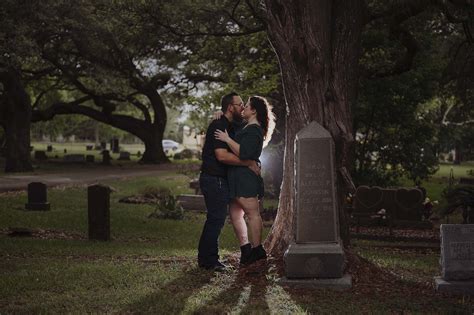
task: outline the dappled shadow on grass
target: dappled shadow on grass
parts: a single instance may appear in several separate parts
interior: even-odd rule
[[[454,312],[472,312],[474,306],[472,302],[466,304],[458,298],[437,293],[434,288],[433,281],[418,281],[404,277],[398,270],[383,268],[351,251],[346,251],[348,267],[346,271],[352,276],[353,285],[350,290],[340,291],[335,291],[319,289],[297,289],[285,286],[285,289],[293,300],[310,312],[347,312],[351,310],[357,312]]]
[[[204,272],[196,266],[193,266],[188,269],[184,269],[178,277],[165,284],[154,292],[146,296],[139,298],[133,303],[128,305],[119,312],[124,313],[141,314],[145,313],[152,314],[176,314],[182,312],[185,306],[184,300],[185,301],[196,292],[198,291],[211,280],[213,274],[209,272]]]
[[[227,280],[229,282],[222,291],[211,300],[199,307],[194,313],[200,314],[237,312],[242,314],[257,313],[269,313],[270,311],[266,301],[266,296],[267,287],[270,283],[267,277],[272,266],[271,262],[265,261],[260,261],[246,267],[239,267],[238,261],[236,256],[230,256],[229,263],[233,266],[234,271]]]

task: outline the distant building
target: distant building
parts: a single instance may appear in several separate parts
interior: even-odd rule
[[[202,150],[202,148],[204,144],[205,135],[201,134],[196,134],[196,129],[192,129],[188,126],[183,126],[183,145],[185,148],[192,149]]]

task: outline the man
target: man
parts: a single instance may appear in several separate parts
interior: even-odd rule
[[[218,239],[226,218],[230,199],[227,178],[227,169],[226,165],[234,165],[247,166],[257,173],[259,173],[259,168],[256,162],[252,160],[247,160],[243,161],[230,152],[226,143],[216,139],[214,134],[217,129],[224,131],[225,129],[232,137],[235,131],[232,122],[241,122],[241,114],[243,102],[240,96],[237,93],[233,92],[222,97],[221,102],[221,107],[224,114],[220,119],[212,121],[207,130],[205,142],[202,154],[202,162],[200,180],[200,187],[205,199],[207,211],[207,218],[200,238],[198,250],[198,263],[200,267],[210,270],[219,271],[225,270],[226,266],[219,261],[218,248]]]

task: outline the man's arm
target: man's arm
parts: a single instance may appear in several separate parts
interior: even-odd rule
[[[215,155],[218,161],[225,164],[237,166],[245,166],[249,167],[252,171],[258,175],[260,175],[260,168],[255,160],[241,160],[234,154],[230,152],[226,149],[220,148],[213,150],[215,151]]]

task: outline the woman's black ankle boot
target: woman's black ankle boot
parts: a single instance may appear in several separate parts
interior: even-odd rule
[[[246,244],[240,247],[241,252],[240,263],[241,264],[248,264],[248,262],[250,258],[252,250],[251,244],[249,243]]]
[[[268,258],[267,257],[267,254],[265,250],[262,245],[260,245],[251,249],[250,257],[247,263],[247,264],[251,264],[259,260]]]

